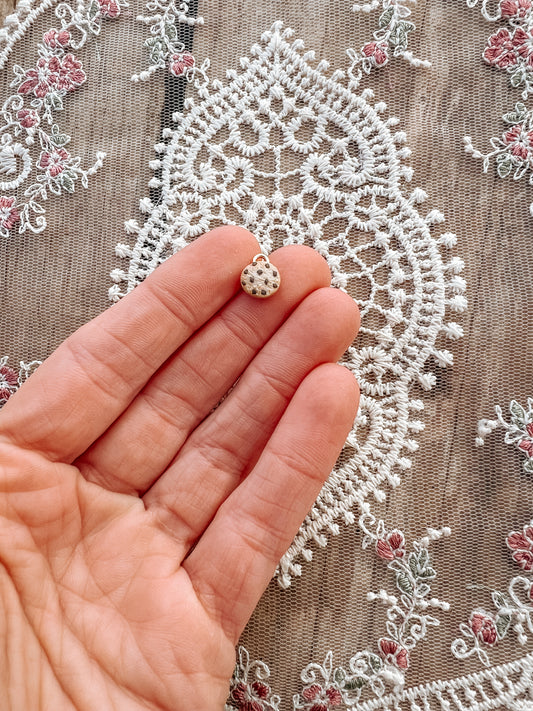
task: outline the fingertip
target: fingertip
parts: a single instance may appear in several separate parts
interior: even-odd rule
[[[291,279],[291,265],[298,265],[298,272],[305,272],[310,283],[316,289],[330,285],[331,281],[331,273],[326,260],[314,249],[305,245],[297,244],[283,246],[275,251],[269,257],[275,265],[278,258],[285,264],[282,276],[282,285]]]
[[[360,394],[360,387],[353,373],[345,366],[334,363],[325,363],[316,367],[308,377],[312,376],[314,397],[318,399],[317,409],[329,413],[338,425],[346,431],[345,437],[352,427],[359,408]]]
[[[340,347],[339,358],[357,336],[360,323],[360,315],[358,306],[348,294],[338,289],[325,286],[317,289],[307,296],[305,304],[313,310],[316,319],[328,319],[335,328],[335,334]]]
[[[222,254],[234,253],[235,255],[242,256],[243,265],[250,261],[254,255],[261,251],[260,246],[255,236],[247,229],[234,225],[222,225],[211,230],[195,240],[189,247],[199,242],[207,243]]]

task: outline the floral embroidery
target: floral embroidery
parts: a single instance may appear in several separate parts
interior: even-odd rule
[[[513,560],[524,570],[530,572],[533,568],[533,525],[525,525],[522,532],[513,532],[509,534],[506,541],[509,549],[513,551],[512,556]]]
[[[437,209],[422,215],[419,206],[427,196],[422,189],[408,189],[413,170],[403,160],[410,155],[396,118],[383,116],[385,104],[371,102],[372,92],[358,89],[358,79],[340,70],[329,72],[326,60],[318,61],[283,23],[275,23],[241,62],[240,69],[229,69],[225,82],[207,83],[196,73],[182,114],[174,127],[163,130],[163,139],[156,147],[157,157],[151,164],[155,174],[148,185],[158,192],[158,199],[143,198],[139,204],[142,223],[129,219],[125,225],[135,244],[117,246],[117,255],[128,260],[124,269],[113,269],[109,298],[116,300],[140,283],[160,263],[207,230],[221,224],[239,224],[255,231],[266,253],[284,244],[305,243],[327,258],[336,287],[360,293],[359,283],[369,284],[367,293],[357,300],[362,318],[358,346],[348,349],[343,361],[359,381],[362,394],[359,415],[345,446],[345,452],[279,566],[277,580],[286,588],[302,570],[302,561],[311,561],[313,543],[327,546],[328,536],[339,532],[341,523],[353,523],[370,495],[382,501],[389,486],[398,486],[423,425],[419,416],[424,403],[411,395],[414,382],[429,390],[437,382],[433,367],[445,368],[454,360],[450,351],[440,345],[439,333],[451,340],[461,337],[463,329],[449,316],[466,308],[461,259],[447,255],[457,237],[436,227],[444,218]]]
[[[268,681],[270,674],[268,667],[263,662],[250,662],[249,653],[241,646],[238,651],[238,658],[231,685],[230,694],[225,706],[225,711],[279,711],[280,697],[272,694]]]
[[[33,67],[25,69],[18,65],[13,66],[15,77],[11,84],[16,91],[4,104],[1,113],[5,123],[0,128],[0,191],[5,192],[15,190],[24,184],[35,169],[36,178],[18,199],[11,195],[0,195],[0,235],[7,238],[11,229],[17,224],[21,233],[28,229],[40,233],[47,226],[42,203],[52,193],[59,196],[63,190],[73,193],[78,179],[85,188],[88,184],[88,179],[102,164],[105,154],[97,151],[95,164],[88,169],[81,168],[81,159],[70,155],[65,148],[72,138],[61,132],[54,115],[63,108],[65,97],[78,89],[88,80],[81,62],[74,53],[84,46],[89,36],[100,34],[102,18],[118,17],[121,8],[126,6],[124,0],[87,0],[78,4],[75,10],[65,3],[58,5],[55,13],[62,23],[60,28],[54,27],[45,32],[38,48],[39,57]],[[40,149],[39,157],[32,157],[31,152],[33,145]],[[75,29],[76,41],[72,38]]]
[[[478,424],[478,436],[475,443],[479,446],[484,445],[484,438],[500,426],[506,429],[504,441],[509,444],[514,444],[527,457],[523,464],[524,471],[528,473],[533,473],[533,398],[529,398],[527,402],[527,410],[515,400],[512,400],[509,407],[511,418],[509,423],[503,417],[501,406],[494,407],[498,418],[494,420],[481,419]]]
[[[385,537],[377,540],[376,545],[376,551],[379,557],[388,560],[392,560],[404,557],[406,553],[405,546],[405,540],[402,531],[394,530]]]
[[[196,25],[202,25],[204,21],[202,17],[194,17],[190,12],[190,0],[149,0],[145,6],[149,14],[142,16],[138,16],[137,20],[150,28],[150,36],[145,42],[149,55],[150,64],[148,69],[132,76],[132,81],[146,80],[160,68],[167,68],[170,73],[178,77],[182,76],[191,79],[198,68],[195,64],[195,59],[180,39],[177,27],[182,24],[191,26]],[[207,61],[201,69],[202,74],[208,65]]]
[[[369,689],[375,697],[382,697],[391,683],[396,691],[404,687],[405,673],[409,667],[409,653],[427,634],[428,626],[439,626],[439,621],[427,612],[430,607],[448,610],[450,605],[430,597],[430,583],[436,576],[428,550],[429,543],[451,534],[449,529],[428,529],[428,535],[413,544],[413,550],[408,554],[405,548],[405,536],[397,529],[387,533],[383,521],[377,521],[369,514],[363,514],[358,521],[364,533],[363,548],[374,546],[377,556],[388,561],[387,567],[394,575],[400,598],[381,590],[367,595],[369,601],[379,600],[387,605],[387,637],[379,638],[376,653],[368,649],[351,657],[347,668],[333,668],[333,656],[329,652],[323,665],[309,664],[300,677],[305,685],[300,695],[294,696],[294,710],[328,711],[342,704],[346,707],[358,703],[365,688]]]
[[[10,197],[0,196],[0,233],[3,231],[8,233],[14,225],[20,221],[20,216],[15,204],[15,197]]]
[[[409,2],[416,4],[416,0],[372,0],[372,2],[363,2],[359,0],[353,4],[353,10],[368,13],[381,6],[382,12],[378,21],[378,28],[373,34],[374,40],[366,43],[361,49],[359,53],[349,49],[349,55],[352,60],[352,68],[360,63],[365,73],[370,73],[373,68],[385,66],[391,57],[401,57],[405,59],[415,67],[430,67],[431,63],[425,60],[417,59],[408,49],[408,35],[417,27],[407,19],[411,16],[411,11],[408,6]]]
[[[490,663],[486,649],[494,646],[512,630],[516,633],[519,644],[524,645],[527,641],[524,625],[533,633],[533,579],[518,575],[511,580],[506,593],[495,591],[491,594],[495,612],[488,612],[481,608],[473,611],[467,624],[461,623],[460,628],[464,638],[455,639],[451,647],[453,654],[461,660],[475,654],[487,667]],[[524,525],[522,532],[511,531],[506,540],[507,545],[512,553],[512,558],[524,571],[529,572],[533,569],[533,522]],[[469,647],[467,640],[473,640],[473,646]]]
[[[42,361],[33,361],[29,363],[20,362],[18,371],[8,365],[8,356],[2,356],[0,359],[0,408],[4,405],[11,396],[17,391],[20,386],[29,376]]]
[[[533,0],[500,0],[495,14],[491,15],[487,6],[487,0],[482,1],[482,12],[485,18],[490,21],[504,20],[508,25],[499,29],[489,37],[482,55],[485,62],[491,66],[505,70],[510,76],[511,87],[522,88],[522,97],[524,101],[533,91]],[[516,102],[514,110],[502,115],[502,121],[508,126],[503,132],[500,138],[492,137],[490,142],[494,150],[485,154],[474,148],[471,137],[464,136],[465,150],[475,158],[483,158],[483,171],[488,172],[491,159],[495,158],[497,173],[502,179],[511,176],[516,181],[529,172],[529,184],[533,184],[533,114],[522,102]],[[478,0],[469,0],[468,4],[473,7]],[[533,216],[533,202],[530,206],[530,211]]]

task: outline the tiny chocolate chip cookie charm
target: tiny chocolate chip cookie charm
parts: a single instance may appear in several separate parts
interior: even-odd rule
[[[267,257],[263,254],[259,254],[254,257],[252,262],[245,267],[241,273],[241,285],[244,291],[250,295],[257,298],[266,298],[272,295],[279,289],[280,283],[280,276],[277,267],[269,262]]]

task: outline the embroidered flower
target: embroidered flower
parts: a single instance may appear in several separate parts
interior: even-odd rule
[[[501,68],[505,68],[517,64],[516,47],[513,38],[507,29],[501,28],[498,32],[490,36],[488,40],[488,44],[483,53],[484,60],[492,65],[495,65]]]
[[[398,530],[393,530],[384,538],[376,540],[376,551],[379,557],[386,560],[392,560],[404,557],[406,553],[404,536],[402,532]]]
[[[469,620],[469,624],[476,637],[482,642],[490,646],[494,645],[497,640],[497,632],[494,620],[490,615],[482,611],[473,612]]]
[[[379,67],[385,65],[388,61],[389,58],[388,53],[389,46],[387,42],[370,41],[362,47],[362,51],[365,57],[367,57],[372,62],[373,66]]]
[[[120,7],[115,0],[98,0],[99,7],[100,13],[103,17],[114,18],[118,17],[120,14]]]
[[[509,152],[515,157],[521,160],[526,160],[531,157],[533,149],[533,130],[526,130],[523,124],[516,124],[503,134],[503,140],[506,145],[509,146]]]
[[[342,697],[340,691],[335,687],[330,685],[323,687],[318,684],[313,684],[302,691],[302,695],[306,702],[313,702],[307,711],[327,711],[342,703]]]
[[[20,219],[19,213],[15,205],[15,197],[0,196],[0,229],[9,231]],[[3,366],[0,369],[0,373],[3,373],[2,368],[7,368],[7,366]]]
[[[61,148],[51,150],[42,152],[40,157],[39,164],[41,168],[45,169],[48,175],[53,178],[57,177],[61,173],[62,173],[66,166],[65,164],[68,160],[70,156],[66,150]]]
[[[513,43],[516,49],[517,54],[525,60],[529,68],[533,68],[533,37],[530,31],[526,32],[522,27],[517,27],[513,36]]]
[[[510,19],[513,18],[524,18],[527,13],[531,8],[532,5],[531,0],[501,0],[500,5],[500,9],[502,18]]]
[[[17,118],[21,126],[28,129],[38,126],[40,122],[40,118],[37,112],[31,109],[20,109],[17,113]]]
[[[65,47],[70,41],[71,36],[69,31],[64,29],[60,30],[53,28],[46,32],[43,36],[43,40],[44,44],[53,49]]]
[[[409,658],[408,651],[402,646],[394,640],[387,638],[381,638],[378,642],[380,653],[384,661],[401,669],[406,670],[409,666]]]
[[[69,53],[63,57],[59,71],[58,88],[68,91],[73,91],[83,84],[87,78],[82,68],[82,63],[73,55]]]
[[[187,52],[177,54],[172,54],[170,58],[169,67],[170,72],[177,77],[185,75],[194,67],[195,61],[194,56]]]
[[[2,400],[7,401],[16,389],[18,386],[18,376],[17,372],[8,366],[4,365],[0,365],[0,401]],[[7,198],[0,198],[0,205],[2,200]]]
[[[18,88],[18,93],[25,94],[32,92],[39,98],[43,98],[49,93],[54,90],[73,91],[83,84],[86,79],[86,75],[81,68],[83,64],[70,53],[61,58],[54,56],[45,58],[41,57],[38,61],[35,69],[31,69],[26,72],[26,80]]]
[[[513,560],[524,570],[529,571],[533,570],[533,526],[527,523],[523,528],[523,532],[511,532],[506,540],[508,548],[513,551],[512,556]]]
[[[526,425],[526,430],[529,436],[528,438],[525,438],[518,442],[518,447],[527,453],[529,457],[533,457],[533,422]],[[533,143],[533,135],[531,139]]]
[[[261,700],[267,700],[270,694],[270,688],[265,684],[259,681],[255,681],[249,684],[240,681],[230,694],[230,701],[234,703],[239,711],[264,711],[264,706]]]

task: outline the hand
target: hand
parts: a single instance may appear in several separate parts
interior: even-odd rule
[[[218,228],[168,260],[130,294],[68,338],[8,402],[0,414],[0,689],[2,710],[23,711],[218,711],[223,708],[235,659],[234,645],[282,556],[332,468],[356,414],[359,391],[351,372],[335,363],[356,334],[359,318],[355,303],[345,294],[329,287],[328,265],[315,251],[303,246],[285,246],[270,257],[283,277],[279,292],[264,302],[239,292],[239,272],[260,249],[251,234],[238,228]]]

